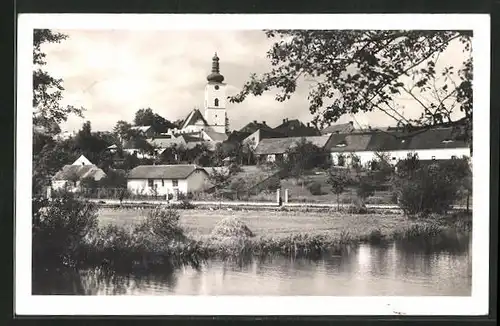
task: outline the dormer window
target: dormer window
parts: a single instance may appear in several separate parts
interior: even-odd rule
[[[441,142],[443,143],[450,143],[454,141],[450,139],[446,139]]]
[[[214,101],[214,106],[218,107],[219,105],[219,100],[217,97]]]
[[[348,144],[344,143],[340,143],[335,146],[337,147],[344,147]]]

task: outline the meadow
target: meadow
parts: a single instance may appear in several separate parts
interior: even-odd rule
[[[363,214],[351,214],[335,211],[296,211],[266,210],[258,210],[198,209],[180,210],[180,224],[189,236],[193,238],[203,239],[211,233],[217,223],[226,217],[235,216],[245,224],[257,237],[265,237],[284,238],[294,234],[325,235],[335,238],[346,232],[353,236],[358,237],[369,234],[376,229],[386,236],[392,234],[400,230],[409,228],[413,225],[424,223],[420,221],[409,220],[401,214],[385,214],[381,213]],[[149,209],[128,209],[100,208],[98,213],[100,226],[113,225],[127,227],[145,220]]]

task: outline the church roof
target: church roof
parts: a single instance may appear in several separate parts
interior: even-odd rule
[[[181,127],[181,129],[183,129],[188,126],[190,125],[194,125],[198,120],[202,120],[204,124],[204,125],[208,126],[208,124],[203,115],[198,109],[193,109],[195,110],[191,111],[184,121]]]
[[[219,59],[217,55],[217,53],[216,52],[214,56],[212,59],[212,72],[207,76],[207,80],[210,82],[213,82],[222,83],[224,79],[224,76],[220,74],[219,69]]]

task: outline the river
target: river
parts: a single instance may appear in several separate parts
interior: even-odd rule
[[[117,295],[286,295],[365,296],[471,296],[472,262],[471,241],[468,237],[448,244],[416,243],[403,242],[380,245],[371,245],[363,244],[340,256],[326,255],[319,260],[297,259],[290,257],[276,257],[258,261],[254,260],[243,263],[213,260],[196,269],[187,267],[163,274],[106,276],[97,270],[87,270],[76,273],[52,273],[34,281],[33,294]]]

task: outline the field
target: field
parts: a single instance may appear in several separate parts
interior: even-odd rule
[[[311,212],[262,210],[258,211],[242,210],[235,211],[227,210],[196,210],[179,210],[181,217],[180,222],[190,235],[196,238],[200,238],[209,235],[217,222],[227,216],[237,216],[258,236],[286,237],[291,234],[306,233],[313,235],[320,234],[339,235],[343,232],[347,232],[351,235],[367,235],[373,230],[378,229],[384,234],[390,234],[395,231],[409,226],[413,223],[400,214],[363,214],[348,214],[336,212]],[[112,224],[123,226],[131,225],[145,218],[148,209],[119,209],[101,208],[99,212],[99,221],[101,225]]]

